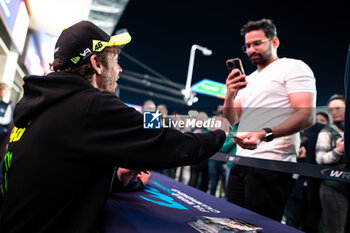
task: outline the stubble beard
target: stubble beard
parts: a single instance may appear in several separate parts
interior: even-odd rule
[[[268,47],[265,53],[266,54],[258,53],[254,52],[248,56],[248,57],[252,64],[258,66],[258,65],[262,65],[266,64],[269,60],[273,58],[272,49],[271,44],[270,47]],[[258,56],[259,57],[251,58],[254,56]]]

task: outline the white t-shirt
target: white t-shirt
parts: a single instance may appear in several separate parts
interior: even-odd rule
[[[305,92],[316,93],[315,80],[312,70],[305,63],[300,60],[286,58],[282,58],[275,61],[260,71],[256,71],[246,77],[248,83],[246,87],[238,92],[236,99],[240,100],[242,107],[242,111],[239,124],[237,131],[238,136],[249,132],[260,131],[264,128],[270,128],[282,122],[291,116],[294,110],[291,106],[288,95],[289,93]],[[300,138],[299,133],[291,135],[277,138],[269,142],[261,142],[256,150],[246,150],[237,145],[237,155],[243,156],[285,161],[296,161],[296,157],[297,151],[300,145]]]

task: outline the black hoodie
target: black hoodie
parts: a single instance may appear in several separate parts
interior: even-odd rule
[[[96,89],[82,77],[62,72],[55,72],[45,76],[28,76],[24,78],[24,96],[17,105],[14,112],[14,128],[11,134],[8,152],[5,157],[3,169],[4,180],[1,186],[3,194],[3,202],[0,212],[0,233],[25,232],[97,233],[110,186],[115,166],[138,170],[167,168],[194,164],[209,157],[220,149],[225,139],[225,134],[220,130],[203,134],[183,133],[173,129],[143,129],[143,115],[122,103],[116,96]]]

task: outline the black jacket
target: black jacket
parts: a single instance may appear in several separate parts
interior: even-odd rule
[[[143,115],[124,104],[114,95],[98,90],[80,76],[59,72],[40,77],[28,76],[24,78],[24,96],[17,105],[14,111],[14,121],[15,127],[11,133],[8,153],[5,157],[3,169],[4,180],[1,186],[3,190],[3,202],[0,212],[0,233],[27,232],[96,233],[100,224],[104,206],[109,192],[111,180],[115,166],[133,169],[159,169],[194,164],[209,157],[220,149],[225,139],[224,131],[218,131],[201,134],[183,133],[173,129],[143,129]]]

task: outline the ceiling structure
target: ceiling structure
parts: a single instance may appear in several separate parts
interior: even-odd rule
[[[115,29],[129,1],[130,0],[77,0],[73,1],[69,0],[54,0],[50,1],[44,0],[27,0],[27,4],[30,12],[30,28],[36,32],[41,50],[41,54],[44,61],[44,71],[49,73],[49,64],[53,59],[53,52],[55,43],[62,30],[67,27],[82,20],[89,20],[101,28],[107,33],[111,35],[115,33]],[[127,54],[122,54],[130,60],[143,67],[152,75],[135,73],[131,72],[122,74],[122,78],[129,83],[118,86],[122,89],[152,97],[167,100],[175,103],[188,104],[184,99],[183,91],[184,85],[173,82],[158,73],[151,68]],[[198,100],[193,92],[191,95],[191,101]]]
[[[115,27],[124,11],[124,10],[130,0],[51,0],[49,1],[45,0],[27,0],[27,4],[30,12],[30,28],[40,32],[49,34],[53,36],[58,36],[63,29],[79,21],[88,19],[92,21],[97,25],[105,30],[107,33],[112,34]]]
[[[127,5],[129,1],[130,0],[92,0],[92,4],[91,5],[89,14],[88,19],[93,22],[102,29],[109,34],[110,34],[114,33],[114,29],[124,11],[124,10]]]
[[[53,59],[53,52],[56,41],[62,30],[82,20],[90,20],[107,32],[108,34],[112,34],[114,29],[126,6],[129,0],[49,0],[51,1],[43,0],[27,0],[27,4],[30,15],[30,29],[34,31],[38,41],[44,65],[45,72],[49,72],[49,64]]]
[[[89,18],[88,17],[92,0],[49,0],[51,1],[43,0],[27,0],[27,5],[30,15],[30,28],[37,32],[41,33],[45,33],[56,37],[60,34],[62,30],[68,26],[80,21],[80,20]]]

